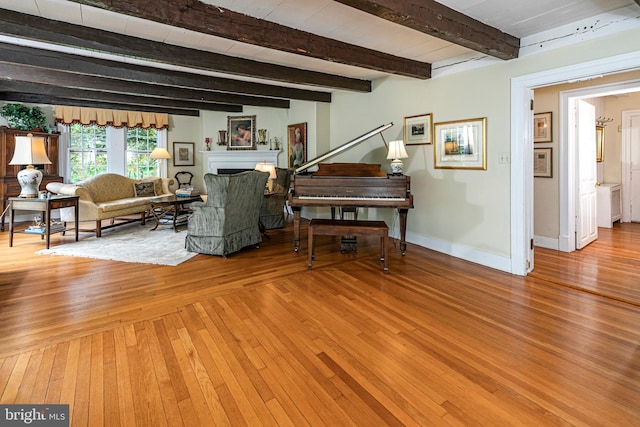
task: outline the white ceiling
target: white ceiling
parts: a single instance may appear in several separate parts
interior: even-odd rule
[[[316,34],[406,58],[437,64],[457,58],[476,54],[468,49],[384,20],[330,0],[204,0],[204,2],[245,14]],[[385,73],[272,50],[118,14],[64,0],[0,0],[0,7],[29,14],[177,45],[271,63],[357,78],[374,80],[385,75]],[[603,13],[615,17],[618,12],[626,19],[632,13],[640,14],[640,6],[631,0],[443,0],[441,3],[522,40],[539,33],[591,18],[593,27],[600,25],[599,18]],[[589,23],[583,28],[566,27],[571,31],[588,30]]]

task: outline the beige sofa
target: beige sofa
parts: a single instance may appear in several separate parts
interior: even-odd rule
[[[146,212],[151,209],[150,199],[159,196],[173,194],[171,188],[174,183],[173,179],[152,177],[135,180],[121,175],[110,173],[103,173],[76,184],[50,183],[46,186],[48,191],[58,194],[79,196],[79,221],[95,221],[95,228],[80,230],[95,232],[97,237],[101,237],[101,230],[132,221],[110,221],[107,225],[103,225],[103,221],[120,217],[140,214],[140,221],[144,225],[146,217]],[[74,222],[74,208],[63,208],[60,213],[62,222]]]

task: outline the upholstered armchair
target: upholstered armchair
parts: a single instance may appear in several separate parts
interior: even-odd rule
[[[223,175],[205,174],[204,179],[207,194],[206,202],[194,202],[189,205],[193,212],[188,221],[188,227],[186,239],[186,250],[205,254],[226,256],[248,246],[260,244],[261,239],[259,225],[260,208],[264,197],[264,190],[269,173],[252,170],[232,175]]]
[[[273,182],[273,193],[265,196],[261,207],[260,216],[260,220],[265,229],[283,228],[285,223],[284,214],[284,209],[288,194],[290,185],[292,169],[276,168],[276,178]]]

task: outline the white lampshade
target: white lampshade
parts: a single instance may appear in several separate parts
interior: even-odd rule
[[[15,148],[13,156],[9,164],[12,165],[28,165],[25,169],[20,170],[17,174],[17,178],[22,190],[18,197],[33,198],[38,197],[39,187],[43,176],[42,172],[35,168],[32,164],[50,164],[52,163],[48,157],[46,151],[43,137],[34,137],[31,133],[26,136],[15,136]]]
[[[266,163],[266,160],[264,163],[260,163],[256,164],[255,170],[258,170],[264,172],[269,172],[269,179],[271,180],[275,180],[277,176],[276,173],[275,166],[271,163]]]
[[[51,164],[46,152],[44,140],[44,137],[34,137],[31,133],[26,136],[15,136],[15,148],[13,156],[9,164],[13,165]]]
[[[388,152],[387,159],[393,159],[390,165],[393,174],[398,175],[402,174],[403,163],[400,159],[408,157],[404,144],[402,140],[389,141],[389,148]]]
[[[168,152],[166,148],[158,147],[157,147],[151,152],[150,157],[152,159],[170,159],[171,157],[170,153]]]
[[[387,159],[396,159],[407,158],[408,156],[404,144],[402,140],[389,141],[389,148],[388,152]]]

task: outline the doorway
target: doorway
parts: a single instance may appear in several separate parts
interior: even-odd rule
[[[511,177],[511,273],[526,276],[534,267],[533,238],[533,122],[533,113],[531,106],[534,88],[575,81],[589,79],[596,75],[612,74],[640,69],[640,51],[630,53],[518,77],[511,80],[511,152],[512,156]],[[567,123],[561,111],[560,126],[561,131],[560,136],[561,141],[560,152],[561,211],[570,213],[560,217],[561,238],[571,235],[575,243],[575,218],[571,218],[571,213],[575,212],[575,185],[566,185],[576,179],[569,174],[569,144],[566,143]],[[573,225],[572,232],[568,225]],[[565,143],[561,144],[564,137]]]

